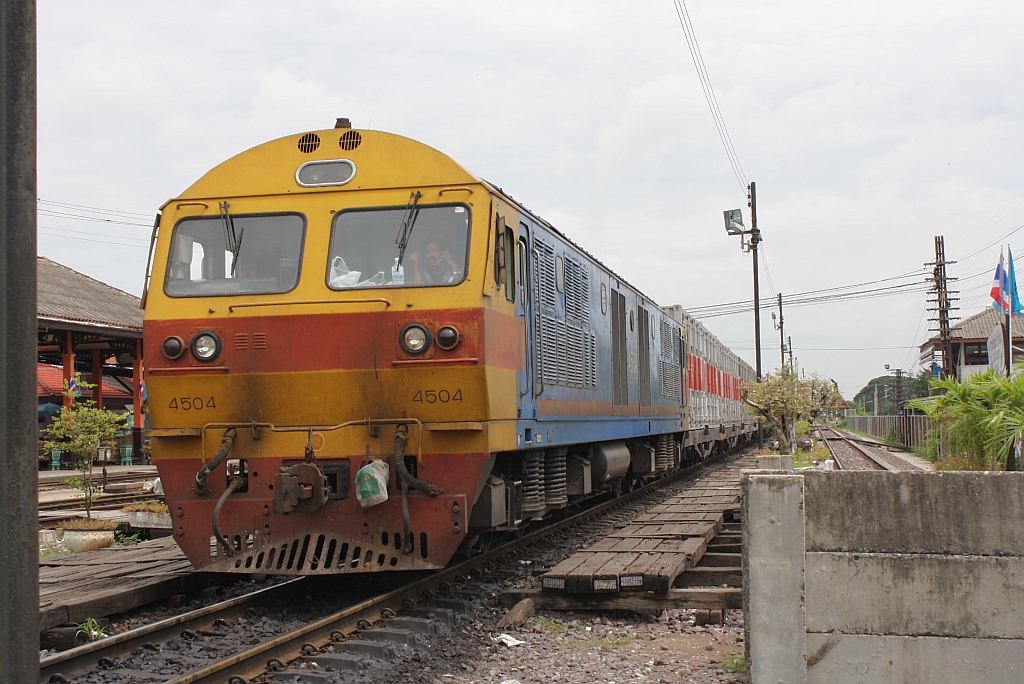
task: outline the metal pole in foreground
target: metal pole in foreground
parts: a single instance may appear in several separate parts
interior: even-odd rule
[[[0,585],[0,682],[14,684],[38,681],[38,546],[37,463],[36,380],[37,312],[36,289],[36,0],[0,0],[0,202],[0,489],[0,554],[6,571]]]

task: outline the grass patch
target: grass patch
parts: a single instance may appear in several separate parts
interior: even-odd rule
[[[51,548],[39,552],[39,560],[42,561],[64,556],[71,555],[71,551],[64,548]]]
[[[527,622],[530,627],[534,627],[547,632],[562,632],[567,630],[566,626],[561,624],[555,623],[552,619],[537,617],[532,617]]]
[[[539,617],[532,617],[527,621],[527,625],[545,632],[555,632],[564,633],[570,630],[581,629],[582,625],[577,621],[573,621],[569,623],[559,623],[547,618]]]
[[[872,440],[877,440],[878,438],[865,432],[851,428],[847,426],[847,427],[843,428],[845,431],[853,433]]]
[[[599,648],[603,650],[608,650],[634,643],[639,638],[636,636],[622,633],[603,638],[593,638],[585,640],[571,642],[567,645],[572,648]]]
[[[745,671],[744,653],[729,655],[722,665],[722,669],[731,673],[741,673]]]

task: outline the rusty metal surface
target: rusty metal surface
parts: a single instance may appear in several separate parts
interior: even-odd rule
[[[431,476],[444,492],[434,498],[412,490],[408,495],[413,543],[411,554],[402,548],[403,521],[401,497],[394,494],[385,502],[367,509],[360,506],[350,482],[343,498],[328,498],[320,506],[304,511],[301,505],[285,515],[275,488],[281,486],[283,472],[303,463],[293,458],[254,458],[247,490],[231,495],[225,502],[218,520],[220,529],[232,545],[230,550],[211,545],[213,511],[227,484],[223,470],[216,471],[209,479],[209,492],[201,497],[191,489],[202,462],[198,459],[179,459],[156,462],[174,521],[176,541],[197,570],[234,573],[268,572],[280,575],[336,574],[386,571],[443,569],[466,536],[470,506],[487,454],[424,454],[427,463],[447,463],[447,468],[429,467]],[[335,466],[344,477],[353,477],[363,463],[357,459],[323,459],[318,462],[325,471]],[[390,492],[398,492],[394,467],[390,467]],[[393,457],[378,455],[387,462]]]

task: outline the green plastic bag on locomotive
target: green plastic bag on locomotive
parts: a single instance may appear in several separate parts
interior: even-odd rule
[[[355,480],[356,490],[356,497],[362,507],[370,507],[387,501],[388,497],[387,488],[389,477],[389,465],[380,459],[375,459],[369,464],[361,468],[357,472]]]

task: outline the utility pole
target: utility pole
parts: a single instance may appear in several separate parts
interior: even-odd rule
[[[778,310],[778,316],[777,321],[774,313],[772,313],[773,323],[773,327],[780,332],[780,350],[781,358],[780,363],[783,370],[786,366],[786,344],[784,330],[783,305],[783,296],[781,292],[777,294]]]
[[[788,350],[789,356],[789,363],[791,368],[794,368],[793,348],[792,346],[791,335],[787,339],[787,344],[786,346]]]
[[[874,385],[874,395],[873,412],[873,416],[876,417],[878,416],[878,387],[877,382]]]
[[[0,223],[0,414],[0,553],[5,569],[0,595],[0,682],[37,682],[39,676],[38,599],[38,515],[37,424],[35,406],[37,402],[37,279],[35,265],[37,256],[36,105],[36,0],[0,0]]]
[[[951,323],[959,317],[952,317],[951,312],[959,309],[951,304],[959,300],[955,295],[959,293],[949,289],[949,282],[957,279],[947,276],[946,267],[957,262],[946,261],[944,253],[944,236],[935,236],[935,261],[924,264],[932,267],[932,286],[928,293],[929,310],[937,315],[929,319],[934,325],[929,329],[938,333],[942,358],[940,377],[944,378],[953,376],[955,372],[952,348]]]
[[[757,224],[756,197],[756,187],[755,182],[751,181],[748,188],[748,204],[751,214],[750,249],[752,254],[753,272],[753,286],[754,308],[756,371],[757,382],[761,381],[762,373],[760,331],[759,282],[758,273],[758,245],[761,241],[760,234]]]
[[[748,204],[751,214],[751,229],[745,230],[743,223],[742,211],[738,209],[728,210],[724,212],[725,223],[727,234],[741,236],[741,247],[744,252],[750,251],[752,257],[755,340],[755,366],[757,383],[761,381],[762,372],[760,322],[759,279],[758,274],[758,246],[761,241],[760,232],[757,226],[756,199],[756,186],[754,182],[750,182],[748,188]],[[758,420],[758,440],[759,448],[763,446],[763,439],[760,420]],[[749,242],[743,240],[743,236],[750,236]]]

